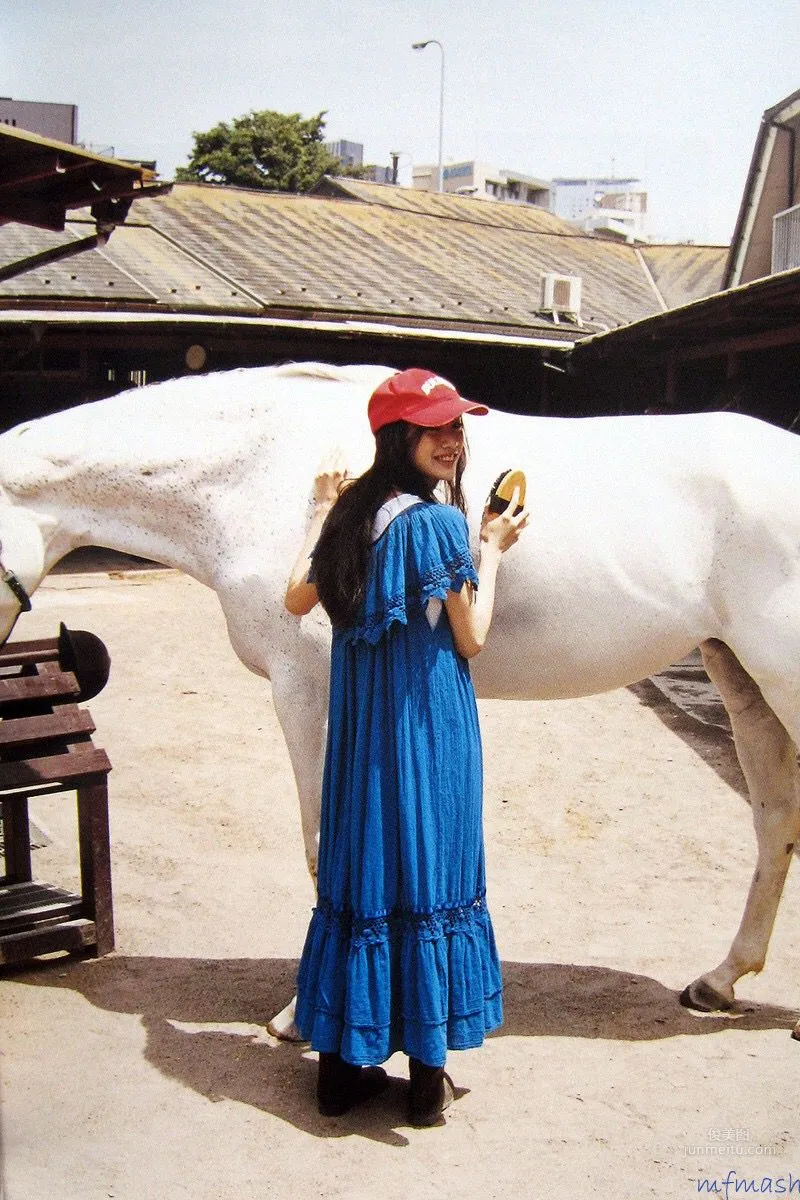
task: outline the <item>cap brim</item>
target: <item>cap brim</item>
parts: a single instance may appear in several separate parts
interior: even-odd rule
[[[450,423],[465,414],[480,415],[486,415],[490,410],[484,405],[468,401],[458,397],[454,397],[432,402],[428,401],[420,405],[418,413],[407,411],[403,418],[410,423],[423,427],[434,428],[440,427]]]

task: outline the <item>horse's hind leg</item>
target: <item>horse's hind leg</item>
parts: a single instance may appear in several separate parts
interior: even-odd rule
[[[320,671],[315,660],[307,662],[298,655],[295,660],[278,660],[272,670],[273,699],[286,741],[297,785],[306,858],[312,878],[316,884],[317,842],[320,820],[321,787],[327,710],[327,665],[324,660]],[[286,1041],[301,1041],[300,1035],[295,1025],[295,996],[291,1001],[268,1022],[268,1032]]]
[[[762,969],[793,849],[800,838],[800,805],[798,801],[798,774],[795,745],[754,681],[727,646],[717,640],[705,642],[701,648],[707,673],[716,685],[730,715],[736,750],[748,785],[759,854],[740,926],[726,958],[719,966],[688,985],[681,998],[684,1004],[706,1011],[730,1007],[734,998],[734,985],[742,975]]]

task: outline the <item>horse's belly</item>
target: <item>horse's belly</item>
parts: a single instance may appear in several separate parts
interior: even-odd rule
[[[685,614],[650,611],[646,608],[627,613],[607,605],[595,608],[578,605],[573,609],[525,618],[525,610],[498,611],[484,650],[470,663],[477,694],[484,698],[553,699],[586,696],[629,685],[685,657],[703,638],[703,634]]]

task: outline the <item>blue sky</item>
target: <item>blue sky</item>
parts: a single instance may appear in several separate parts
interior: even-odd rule
[[[414,52],[411,42],[437,37],[445,49],[444,161],[474,158],[541,177],[619,174],[640,178],[649,194],[650,232],[661,239],[721,243],[730,240],[762,111],[800,88],[800,6],[796,0],[566,0],[562,3],[515,0],[336,0],[240,0],[224,5],[217,0],[0,0],[0,93],[18,99],[77,103],[80,139],[126,157],[156,157],[161,175],[168,178],[190,153],[193,132],[257,108],[312,115],[327,109],[326,137],[363,142],[366,160],[388,165],[390,150],[402,151],[401,167],[437,160],[440,64],[437,47]]]

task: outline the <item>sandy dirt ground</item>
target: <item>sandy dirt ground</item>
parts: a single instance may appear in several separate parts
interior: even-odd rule
[[[113,658],[111,682],[89,706],[114,767],[110,780],[116,952],[100,961],[61,957],[0,976],[2,1167],[5,1200],[252,1200],[265,1197],[380,1198],[685,1198],[702,1193],[781,1192],[800,1178],[797,1084],[800,1044],[789,1035],[800,1006],[800,873],[793,867],[764,973],[741,981],[735,1015],[700,1017],[679,1007],[681,987],[723,957],[738,924],[754,860],[754,838],[728,737],[691,721],[647,686],[574,702],[481,704],[487,768],[485,814],[490,898],[504,970],[507,1023],[482,1049],[449,1056],[458,1094],[443,1126],[417,1132],[404,1123],[406,1065],[400,1055],[389,1061],[391,1087],[372,1107],[327,1121],[314,1108],[315,1056],[304,1047],[277,1042],[265,1022],[288,1001],[312,901],[288,759],[266,686],[234,659],[215,596],[176,571],[91,569],[87,563],[47,580],[14,637],[54,636],[60,620],[102,636]],[[40,799],[31,815],[51,840],[34,854],[37,878],[74,887],[77,877],[74,801],[63,796]]]

